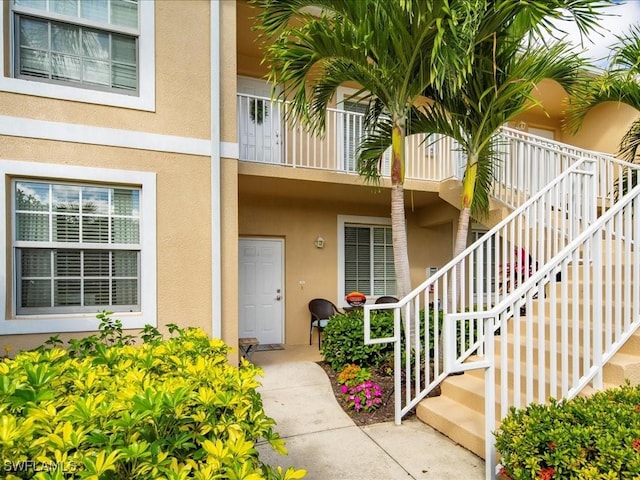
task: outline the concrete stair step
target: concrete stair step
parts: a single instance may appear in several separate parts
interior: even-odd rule
[[[604,367],[603,372],[604,382],[613,385],[619,385],[623,384],[628,380],[633,384],[640,384],[640,351],[633,354],[618,351]],[[501,379],[501,358],[500,351],[496,350],[496,381],[499,386]],[[484,380],[484,372],[482,369],[468,370],[465,375],[475,377],[483,382]],[[550,385],[551,371],[547,360],[545,371],[545,391],[549,391]],[[519,377],[521,388],[525,388],[527,377],[525,368],[520,368]],[[533,370],[533,379],[534,391],[537,392],[538,385],[539,373],[537,366]],[[514,383],[514,379],[511,371],[509,371],[508,380],[508,386],[511,390]],[[573,359],[572,355],[568,355],[569,365],[572,365]],[[557,365],[561,365],[561,358],[556,358]],[[582,373],[582,359],[579,359],[580,370]],[[537,353],[534,352],[534,361],[537,362]],[[525,358],[524,354],[520,355],[523,362]],[[560,385],[560,378],[555,379]],[[510,354],[509,360],[513,358]],[[513,364],[511,360],[509,364]],[[535,348],[537,351],[537,344]]]
[[[612,360],[615,364],[616,357],[624,358],[623,355],[628,355],[640,359],[640,329],[631,336],[614,357]],[[513,359],[515,351],[513,347],[514,343],[514,335],[513,331],[507,331],[506,337],[508,358]],[[545,329],[545,335],[544,350],[546,354],[544,360],[548,362],[550,358],[549,351],[552,344],[549,333],[549,324]],[[521,327],[520,336],[520,358],[524,358],[527,348],[526,342],[527,338],[525,329]],[[533,358],[537,362],[539,351],[538,332],[538,328],[533,328]],[[498,356],[502,352],[501,347],[504,340],[502,335],[496,335],[495,346],[495,350]],[[558,327],[556,333],[556,339],[559,343],[562,341],[561,329]],[[568,330],[569,341],[573,340],[573,331],[571,327]],[[578,336],[583,339],[583,325],[580,325]],[[570,351],[568,357],[570,363],[573,359],[573,352]]]
[[[622,385],[628,380],[634,385],[640,384],[640,355],[619,352],[604,366],[603,375],[604,381],[609,384]]]
[[[441,396],[424,399],[416,406],[416,415],[418,419],[431,426],[480,457],[484,459],[485,449],[484,414],[479,413],[460,403],[441,395]]]
[[[417,418],[436,429],[450,438],[484,459],[484,370],[473,370],[460,375],[450,376],[441,384],[441,396],[428,398],[421,401],[416,408]],[[628,377],[632,384],[640,384],[640,356],[618,353],[604,369],[604,388],[610,388],[623,384]],[[499,389],[499,384],[496,388],[496,418],[500,418]],[[587,396],[597,392],[592,386],[587,386],[580,395]],[[626,374],[628,367],[636,372],[629,378]],[[500,372],[496,372],[496,376],[499,380]],[[511,391],[508,398],[512,398]],[[496,427],[500,426],[498,420]]]

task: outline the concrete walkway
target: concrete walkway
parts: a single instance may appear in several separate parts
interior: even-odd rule
[[[307,469],[307,480],[354,480],[439,479],[482,480],[484,476],[484,461],[475,455],[416,419],[405,421],[399,427],[390,422],[358,427],[337,403],[329,380],[322,368],[313,361],[297,361],[299,362],[261,365],[265,373],[260,390],[263,399],[265,412],[277,422],[275,429],[285,441],[289,453],[287,457],[279,455],[265,442],[258,446],[261,460],[269,465]]]

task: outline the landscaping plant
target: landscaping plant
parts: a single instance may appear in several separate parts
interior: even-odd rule
[[[362,309],[355,309],[338,315],[331,318],[324,330],[324,335],[322,345],[322,353],[325,359],[334,371],[340,371],[346,366],[352,364],[368,367],[381,366],[393,351],[393,343],[369,345],[364,345],[364,322]],[[392,313],[387,311],[372,312],[371,319],[371,325],[372,337],[376,338],[393,336],[394,319]]]
[[[344,368],[338,375],[337,379],[341,387],[341,391],[347,403],[348,407],[358,411],[372,411],[379,407],[382,403],[382,391],[380,385],[371,381],[371,372],[367,369],[353,364]]]
[[[533,404],[523,409],[512,409],[496,432],[496,448],[501,457],[503,479],[523,480],[528,479],[640,479],[640,387],[628,385],[600,392],[588,397],[578,397],[560,402],[554,401],[547,405]]]
[[[104,326],[99,335],[74,343],[70,352],[61,348],[55,339],[36,351],[23,352],[0,363],[0,467],[3,478],[48,480],[77,479],[112,480],[147,479],[296,479],[305,476],[305,470],[274,468],[261,463],[255,446],[257,441],[265,439],[277,452],[286,453],[284,442],[274,430],[275,421],[264,414],[256,377],[263,371],[244,360],[240,367],[230,365],[227,358],[230,348],[220,340],[210,338],[201,330],[170,328],[175,335],[165,341],[156,329],[149,327],[143,331],[143,343],[137,347],[129,344],[133,340],[121,334],[121,325],[111,320],[107,311],[103,313]]]

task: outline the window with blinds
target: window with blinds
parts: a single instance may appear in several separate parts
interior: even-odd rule
[[[342,161],[343,169],[348,172],[357,172],[357,151],[360,144],[365,133],[364,124],[364,120],[368,105],[362,102],[344,100],[343,104],[344,114],[342,125]],[[389,175],[391,160],[391,150],[389,149],[383,155],[381,166],[381,175]]]
[[[396,283],[393,256],[392,235],[391,227],[380,226],[345,225],[344,230],[344,292],[358,291],[368,296],[396,295]]]
[[[357,150],[364,132],[364,115],[367,109],[367,104],[353,101],[344,101],[343,105],[345,113],[343,121],[343,160],[344,170],[350,172],[357,172],[356,156]]]
[[[13,181],[14,208],[13,243],[15,259],[16,310],[18,314],[94,312],[104,309],[115,311],[140,311],[140,189],[131,188],[37,182],[26,180]]]
[[[138,0],[11,0],[14,35],[14,75],[18,77],[74,85],[89,88],[135,94],[138,90],[138,59],[139,21]]]

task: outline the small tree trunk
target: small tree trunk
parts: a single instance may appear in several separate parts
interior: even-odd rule
[[[475,155],[469,154],[469,157],[463,185],[461,210],[459,216],[455,242],[454,247],[454,258],[464,251],[467,245],[471,207],[475,190],[477,163]],[[447,313],[457,312],[459,298],[454,303],[453,298],[461,291],[460,286],[463,279],[460,278],[461,272],[460,266],[456,266],[455,274],[457,282],[450,281],[448,285],[447,300]],[[443,366],[444,347],[445,347],[442,334],[440,337],[439,360]]]
[[[411,290],[410,270],[409,265],[404,200],[404,190],[403,186],[404,180],[405,140],[405,129],[404,120],[395,118],[392,134],[392,152],[391,175],[392,186],[391,193],[391,214],[394,261],[398,297],[403,299]]]

